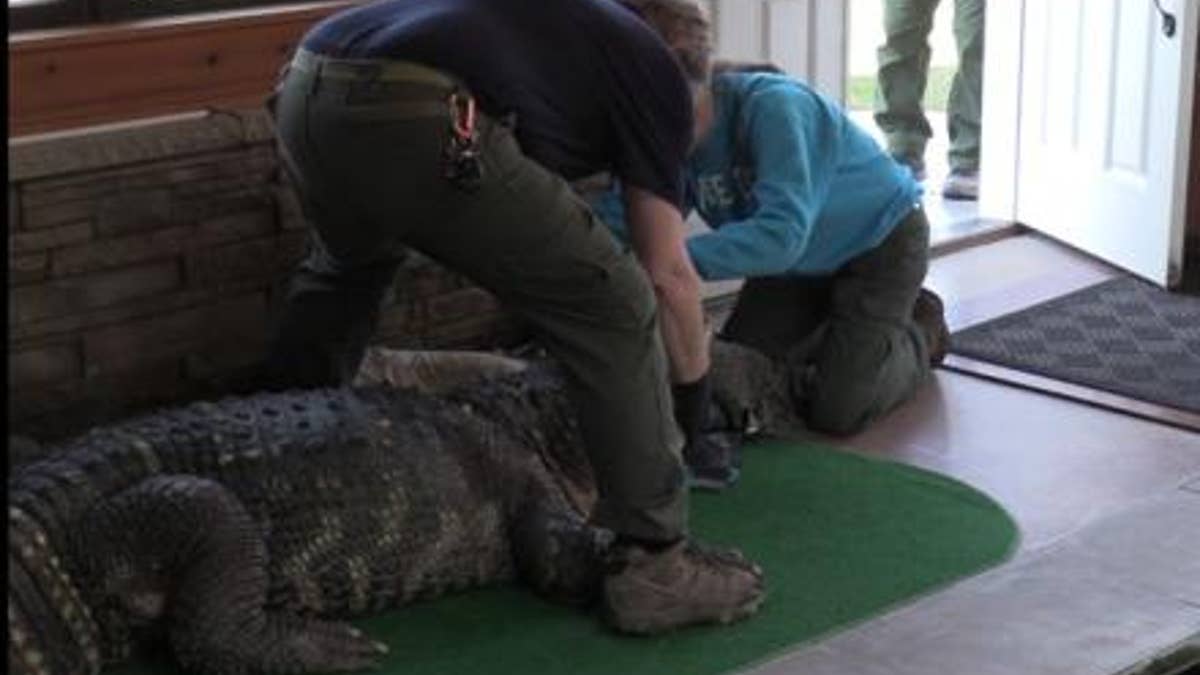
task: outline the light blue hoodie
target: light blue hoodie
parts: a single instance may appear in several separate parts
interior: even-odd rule
[[[694,151],[687,165],[688,210],[695,208],[713,230],[687,239],[691,259],[704,280],[783,275],[821,275],[831,273],[853,258],[877,246],[921,199],[921,188],[908,169],[895,162],[866,132],[848,119],[839,106],[806,85],[781,75],[762,73],[726,73],[715,78],[713,88],[715,118],[711,132]],[[596,212],[622,241],[629,242],[618,186],[593,202]]]

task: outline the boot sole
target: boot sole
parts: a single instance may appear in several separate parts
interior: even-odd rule
[[[715,616],[701,620],[689,620],[677,610],[667,610],[634,619],[621,619],[609,614],[609,623],[618,631],[627,634],[645,636],[659,634],[686,627],[710,624],[728,625],[745,619],[756,613],[766,597],[765,592],[755,598],[740,606],[726,610]]]

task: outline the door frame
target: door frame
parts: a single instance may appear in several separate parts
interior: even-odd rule
[[[979,216],[1016,222],[1022,99],[1021,78],[1024,49],[1024,23],[1026,0],[1004,0],[987,4],[985,18],[985,48],[983,74],[984,87],[982,102],[981,140],[980,177]]]

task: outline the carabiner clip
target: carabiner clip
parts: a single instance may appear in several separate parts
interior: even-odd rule
[[[449,104],[451,111],[452,130],[459,141],[465,143],[470,142],[475,138],[476,122],[476,104],[474,98],[468,94],[465,95],[455,91],[449,98]]]

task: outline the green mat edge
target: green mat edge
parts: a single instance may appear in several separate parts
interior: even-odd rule
[[[942,482],[951,484],[994,506],[1012,526],[1014,536],[1005,553],[992,564],[967,574],[928,588],[923,591],[882,607],[869,616],[834,626],[824,631],[769,653],[727,672],[731,674],[746,672],[780,659],[787,655],[801,652],[835,635],[870,623],[905,607],[996,569],[1011,561],[1023,542],[1024,534],[1017,521],[1001,503],[982,490],[953,476],[892,459],[877,456],[855,448],[843,446],[839,447],[820,440],[771,436],[755,439],[744,446],[743,451],[766,446],[786,445],[793,449],[826,453],[838,453],[865,463],[886,464],[911,476],[925,478],[932,477]]]
[[[1013,536],[1005,552],[991,564],[945,582],[927,587],[922,591],[878,608],[867,616],[831,626],[826,630],[765,653],[756,658],[722,672],[722,675],[733,675],[749,671],[792,654],[798,653],[840,633],[859,627],[881,618],[901,608],[912,604],[997,568],[1009,561],[1018,550],[1023,539],[1023,532],[1009,511],[987,493],[955,477],[896,460],[867,453],[855,448],[835,445],[827,440],[772,436],[756,438],[746,443],[742,450],[779,446],[786,446],[787,450],[832,455],[867,464],[885,465],[890,469],[922,481],[932,480],[945,486],[950,486],[990,506],[1000,513],[1011,527]],[[106,672],[134,672],[155,666],[143,661],[139,664],[126,663],[107,669]]]

